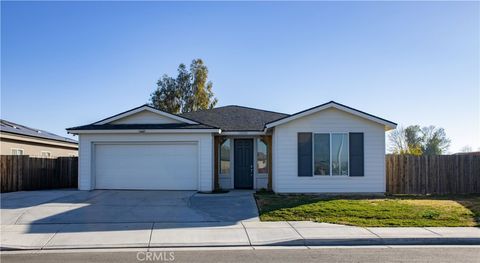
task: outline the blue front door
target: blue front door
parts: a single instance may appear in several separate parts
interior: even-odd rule
[[[253,176],[254,172],[253,161],[253,139],[235,139],[234,142],[234,187],[237,189],[253,189]]]

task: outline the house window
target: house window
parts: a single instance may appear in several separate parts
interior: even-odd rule
[[[268,173],[268,160],[267,158],[268,154],[267,145],[265,141],[261,139],[257,139],[257,172],[260,174],[264,174]]]
[[[41,151],[41,157],[47,157],[45,158],[51,157],[51,153],[47,151]]]
[[[226,139],[220,146],[220,174],[229,174],[230,172],[230,152],[231,148],[230,143],[230,139]]]
[[[314,135],[313,146],[314,156],[313,161],[314,171],[314,175],[326,176],[333,175],[349,175],[349,154],[348,133],[319,133]]]
[[[313,157],[314,165],[314,175],[330,175],[330,134],[315,134],[314,137],[314,159]]]
[[[24,154],[24,150],[23,149],[13,148],[11,150],[11,154],[14,155],[22,155]]]
[[[348,175],[349,160],[349,156],[348,149],[349,148],[348,141],[348,134],[342,134],[331,134],[331,143],[332,141],[331,148],[332,146],[331,156],[332,164],[331,162],[332,175]]]

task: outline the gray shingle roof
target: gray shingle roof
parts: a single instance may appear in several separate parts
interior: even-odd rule
[[[141,129],[139,130],[150,129],[216,129],[213,127],[201,124],[197,124],[175,123],[170,124],[102,124],[100,125],[96,124],[92,124],[75,127],[69,128],[66,130],[125,130],[132,129],[134,130]]]
[[[32,128],[22,125],[5,120],[0,119],[0,131],[10,133],[16,134],[33,137],[38,137],[38,138],[54,140],[64,142],[77,144],[78,142],[72,139],[60,136],[43,130]]]
[[[68,128],[67,131],[78,130],[103,130],[126,129],[212,129],[219,128],[223,131],[237,131],[241,132],[250,131],[263,131],[266,124],[271,123],[289,117],[294,116],[313,109],[332,103],[355,111],[359,113],[365,114],[395,125],[395,123],[389,121],[333,101],[290,115],[288,114],[258,109],[234,105],[225,106],[206,110],[202,110],[179,114],[177,116],[199,123],[197,124],[178,123],[166,124],[94,124],[102,121],[86,125],[76,127]],[[106,120],[119,115],[124,114],[144,106],[153,107],[146,105],[129,110],[105,119]]]
[[[205,124],[221,128],[224,131],[263,131],[265,124],[290,115],[281,113],[257,109],[234,105],[233,105],[206,110],[202,110],[180,114],[179,116],[183,117]]]

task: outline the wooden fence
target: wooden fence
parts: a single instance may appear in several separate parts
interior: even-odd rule
[[[401,155],[386,155],[387,192],[393,194],[457,194],[480,193],[480,156],[466,155],[441,155],[423,156]]]
[[[386,155],[387,192],[393,194],[451,194],[480,193],[480,156],[464,155],[412,156],[408,155]],[[0,155],[0,176],[1,192],[62,188],[76,188],[78,175],[78,157],[40,158],[26,156]]]
[[[7,192],[27,190],[52,189],[59,188],[76,188],[78,175],[78,157],[59,157],[55,159],[51,158],[39,158],[22,155],[0,155],[0,168],[1,192]]]

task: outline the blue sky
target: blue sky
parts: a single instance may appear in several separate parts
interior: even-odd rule
[[[345,104],[405,125],[416,124],[442,126],[452,141],[451,151],[455,152],[465,145],[480,148],[480,6],[478,2],[303,2],[191,3],[152,2],[1,2],[1,118],[64,135],[65,128],[89,123],[145,103],[154,89],[156,81],[163,73],[174,74],[179,63],[188,63],[195,58],[202,58],[208,66],[219,106],[234,104],[292,113],[332,100]]]

